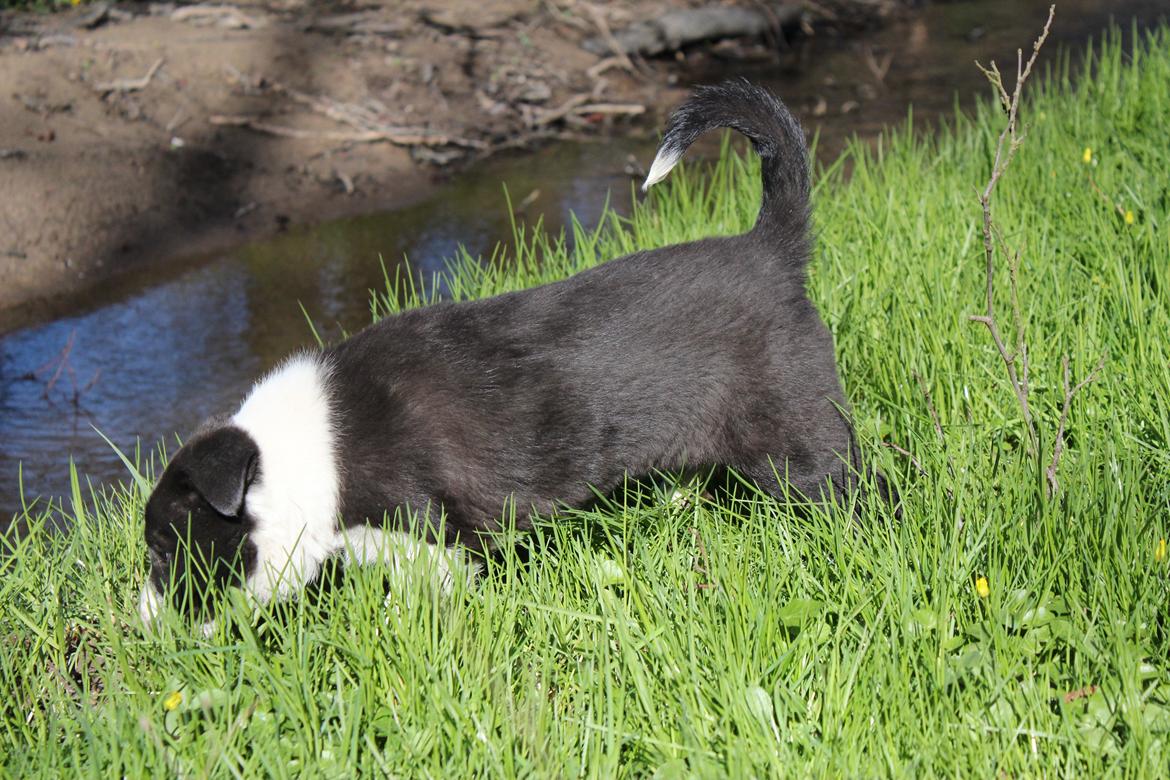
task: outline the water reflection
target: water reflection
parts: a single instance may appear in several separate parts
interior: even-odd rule
[[[25,495],[60,496],[67,492],[69,457],[97,482],[126,477],[118,459],[92,428],[99,428],[123,449],[186,433],[209,415],[229,410],[258,374],[313,339],[298,301],[327,336],[356,331],[369,321],[369,288],[381,288],[380,256],[391,268],[404,256],[427,278],[464,244],[472,254],[486,255],[511,232],[500,184],[506,184],[515,202],[527,201],[525,215],[558,229],[574,211],[586,226],[595,224],[608,195],[619,212],[628,209],[631,179],[623,170],[630,154],[645,166],[654,152],[651,141],[609,141],[601,145],[558,144],[527,155],[497,158],[460,177],[432,200],[391,214],[335,221],[201,260],[179,274],[149,270],[114,292],[91,298],[88,311],[0,337],[0,524],[19,506],[18,465],[23,463]],[[901,120],[913,103],[916,120],[949,115],[958,95],[965,104],[985,86],[972,60],[1014,61],[1014,48],[1030,41],[1044,19],[1048,0],[990,0],[935,4],[916,17],[859,40],[815,39],[782,68],[736,70],[770,85],[800,113],[807,127],[820,131],[822,159],[837,154],[847,134],[873,135],[884,125]],[[1165,12],[1162,0],[1063,0],[1048,51],[1063,42],[1079,45],[1113,18],[1151,24]],[[695,74],[694,81],[722,79],[729,72],[725,63],[712,72]],[[58,360],[70,343],[66,364]]]
[[[126,477],[121,461],[93,429],[99,429],[124,450],[188,432],[206,417],[230,410],[257,376],[294,350],[314,343],[301,304],[325,338],[356,331],[370,322],[369,289],[382,287],[381,257],[391,271],[404,256],[424,279],[442,270],[461,244],[476,255],[490,255],[495,244],[511,234],[502,185],[556,231],[575,212],[588,224],[595,222],[610,191],[618,205],[628,206],[630,180],[623,170],[627,154],[651,155],[651,142],[622,141],[605,144],[562,144],[531,155],[490,161],[431,201],[393,213],[341,220],[312,228],[292,230],[273,239],[210,258],[169,279],[132,290],[85,313],[12,333],[0,339],[0,516],[7,517],[19,506],[18,467],[23,464],[24,495],[64,495],[68,489],[68,459],[72,454],[82,471],[98,482]]]

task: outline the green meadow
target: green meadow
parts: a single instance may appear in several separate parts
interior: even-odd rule
[[[441,594],[421,559],[401,578],[375,567],[352,571],[302,599],[253,611],[233,596],[210,636],[171,615],[147,633],[136,620],[136,599],[147,570],[140,517],[158,457],[128,455],[135,473],[122,485],[76,487],[62,508],[30,503],[0,565],[0,775],[33,776],[324,777],[735,777],[766,776],[1165,777],[1170,761],[1170,339],[1170,30],[1161,27],[1125,49],[1116,30],[1090,50],[1087,76],[1070,77],[1082,55],[1064,56],[1033,80],[1020,114],[1028,136],[993,197],[995,221],[1004,246],[1018,251],[1018,319],[1027,344],[1036,447],[987,328],[968,319],[986,310],[980,190],[987,182],[1004,112],[989,103],[933,132],[894,128],[876,145],[858,143],[816,175],[815,218],[818,240],[809,289],[831,328],[862,447],[898,487],[904,501],[900,518],[884,506],[795,508],[760,497],[667,501],[673,485],[635,490],[595,509],[543,519],[531,535],[504,534],[507,553],[474,582]],[[451,296],[469,299],[548,281],[632,250],[750,228],[760,199],[756,161],[728,143],[718,163],[678,169],[626,218],[609,215],[595,231],[575,227],[567,238],[525,226],[489,263],[454,257],[446,281]],[[1062,357],[1075,384],[1105,355],[1103,368],[1069,406],[1054,495],[1046,476],[1063,412]],[[375,318],[426,302],[401,276],[370,296]],[[1015,346],[1008,263],[1001,255],[996,278],[997,318]]]

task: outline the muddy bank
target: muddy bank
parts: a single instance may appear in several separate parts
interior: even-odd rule
[[[714,60],[781,59],[789,37],[812,33],[816,25],[870,22],[895,10],[902,0],[720,4],[705,36],[702,19],[669,14],[712,7],[702,2],[638,2],[593,5],[573,0],[444,2],[318,3],[288,1],[223,5],[97,3],[52,16],[6,13],[0,20],[0,332],[68,307],[68,295],[125,270],[213,250],[300,224],[351,214],[396,208],[424,198],[451,172],[493,152],[563,136],[598,138],[614,133],[653,132],[665,110],[681,98],[686,68]]]

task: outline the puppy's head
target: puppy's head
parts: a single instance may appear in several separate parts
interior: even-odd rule
[[[248,488],[260,477],[260,450],[250,435],[229,423],[199,433],[176,453],[156,486],[145,508],[145,536],[150,558],[150,576],[139,603],[143,620],[152,620],[164,602],[162,594],[170,593],[176,607],[201,613],[211,590],[243,583],[256,558],[255,546],[247,539],[252,524],[247,511]]]

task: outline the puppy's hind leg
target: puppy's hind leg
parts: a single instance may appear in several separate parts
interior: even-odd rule
[[[799,506],[834,501],[845,502],[856,485],[857,480],[850,470],[847,453],[838,456],[834,453],[827,453],[820,457],[786,456],[782,454],[767,454],[732,468],[738,475],[752,484],[762,492],[783,503],[791,503]]]
[[[852,447],[843,452],[823,452],[815,456],[800,456],[766,455],[735,469],[742,477],[749,480],[763,492],[782,502],[807,506],[813,503],[825,504],[830,502],[852,507],[855,514],[860,514],[865,506],[865,494],[871,490],[883,501],[894,507],[895,517],[901,514],[898,493],[880,471],[864,465],[858,452]]]

